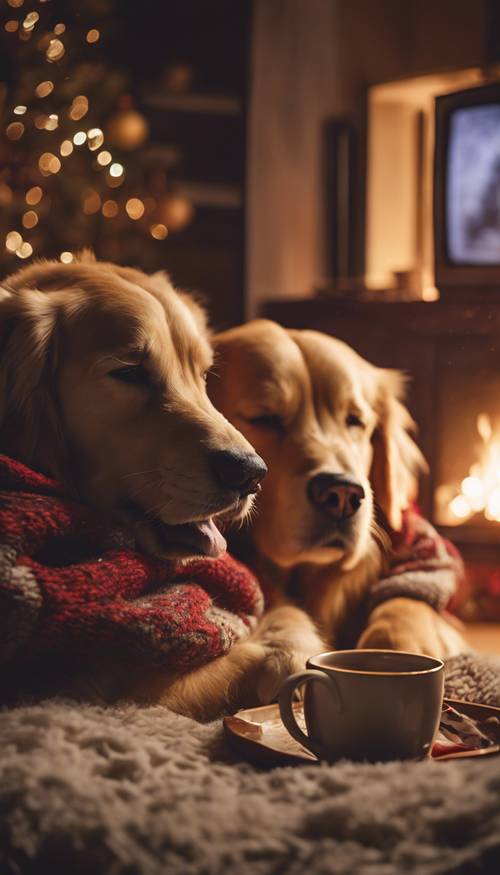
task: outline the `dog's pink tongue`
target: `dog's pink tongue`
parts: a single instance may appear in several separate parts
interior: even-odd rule
[[[227,549],[227,544],[225,539],[216,526],[212,519],[194,524],[200,535],[200,543],[203,547],[203,552],[208,556],[215,558],[221,555]]]

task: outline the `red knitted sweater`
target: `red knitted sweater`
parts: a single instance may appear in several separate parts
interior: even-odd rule
[[[90,652],[111,651],[117,659],[188,669],[226,653],[234,642],[248,633],[263,610],[261,590],[249,570],[228,555],[216,560],[204,559],[176,563],[163,561],[138,552],[95,511],[68,497],[56,482],[7,457],[0,455],[0,666],[18,665],[46,655],[80,659]]]

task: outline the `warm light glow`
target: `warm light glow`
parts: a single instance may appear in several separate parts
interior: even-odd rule
[[[123,175],[124,171],[124,169],[122,165],[118,163],[113,163],[110,167],[109,172],[112,177],[117,178]]]
[[[19,22],[15,20],[9,20],[5,23],[4,27],[6,31],[12,33],[17,31],[19,26]]]
[[[86,41],[90,44],[97,42],[99,40],[100,34],[99,30],[93,28],[88,31],[88,32],[86,36]]]
[[[87,138],[87,134],[83,131],[78,131],[73,137],[73,143],[78,146],[84,144]]]
[[[161,218],[170,231],[179,231],[188,225],[193,219],[195,210],[191,201],[186,197],[182,195],[173,194],[166,197],[159,210],[159,218]]]
[[[37,225],[38,221],[38,216],[36,212],[32,210],[24,212],[22,220],[23,227],[27,229],[31,229]]]
[[[61,167],[61,163],[59,159],[54,154],[46,152],[41,155],[38,164],[39,168],[43,175],[47,175],[57,173]]]
[[[25,114],[27,110],[27,106],[23,105],[16,105],[18,106],[14,107],[13,113],[16,115],[23,115]]]
[[[14,140],[19,140],[22,136],[24,132],[24,124],[20,122],[13,122],[7,126],[6,130],[6,134],[9,139]]]
[[[72,253],[68,251],[62,251],[59,257],[59,260],[63,263],[71,263],[74,259],[74,257]]]
[[[39,14],[34,11],[29,13],[25,18],[22,25],[24,30],[28,31],[32,30],[35,26],[39,19]]]
[[[72,120],[77,121],[84,117],[87,114],[89,106],[87,97],[83,95],[78,95],[80,96],[75,97],[70,108],[69,112],[69,116]]]
[[[106,150],[104,150],[97,155],[97,163],[102,166],[107,166],[112,160],[112,156],[110,152]]]
[[[98,149],[102,146],[104,140],[104,136],[102,130],[98,128],[91,128],[87,133],[88,142],[88,146],[91,151],[94,151]]]
[[[4,183],[0,183],[0,206],[9,206],[12,202],[13,198],[13,194],[12,190],[8,185]]]
[[[50,40],[46,52],[46,57],[47,61],[51,62],[55,62],[59,60],[64,56],[65,52],[65,48],[63,43],[59,39],[55,38]]]
[[[54,87],[53,81],[48,80],[40,82],[37,86],[35,90],[36,95],[40,98],[43,98],[47,96],[53,91]]]
[[[35,127],[39,130],[44,130],[48,121],[48,116],[44,114],[39,114],[34,118],[34,123]]]
[[[150,231],[151,235],[154,239],[161,240],[165,239],[168,234],[168,230],[165,225],[160,223],[157,223],[150,226]]]
[[[29,258],[32,255],[33,251],[31,244],[25,241],[21,243],[15,254],[20,258],[23,259]]]
[[[69,140],[64,140],[61,144],[60,148],[60,152],[61,156],[66,157],[72,153],[74,149],[73,143]]]
[[[490,494],[485,511],[485,516],[488,520],[500,522],[500,487],[498,487]]]
[[[63,34],[65,32],[66,28],[64,24],[62,23],[58,23],[54,28],[54,34],[59,35]]]
[[[43,192],[42,188],[38,186],[34,186],[28,190],[25,196],[26,203],[32,206],[39,203],[43,196]]]
[[[90,215],[98,212],[101,206],[101,199],[97,191],[88,188],[85,192],[83,203],[83,210],[85,214]]]
[[[23,5],[24,1],[25,0],[8,0],[8,5],[12,7],[13,8],[19,8]]]
[[[111,218],[115,217],[118,213],[118,207],[117,203],[113,200],[106,200],[103,204],[102,208],[102,212],[103,216],[107,218]]]
[[[455,516],[459,519],[464,519],[470,516],[470,508],[468,503],[463,496],[459,495],[454,498],[450,503],[450,509]]]
[[[57,114],[53,113],[49,115],[45,125],[45,130],[52,131],[57,129],[59,123],[59,119]]]
[[[15,252],[19,248],[23,241],[20,233],[16,231],[10,231],[6,236],[6,248],[11,252]]]
[[[472,465],[469,471],[469,475],[464,478],[460,486],[460,493],[449,502],[448,507],[451,512],[457,519],[462,520],[468,519],[475,514],[482,512],[487,520],[491,521],[500,522],[500,433],[495,433],[491,420],[486,414],[482,413],[477,418],[477,429],[483,445],[479,457],[479,461]]]
[[[129,217],[134,220],[138,220],[143,216],[144,212],[144,204],[140,199],[136,198],[130,198],[126,203],[125,209]]]

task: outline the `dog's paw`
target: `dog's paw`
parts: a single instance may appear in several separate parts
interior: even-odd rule
[[[304,670],[308,654],[282,651],[277,649],[271,649],[259,667],[256,680],[256,691],[259,702],[264,705],[273,702],[277,697],[280,689],[286,678],[298,671]]]

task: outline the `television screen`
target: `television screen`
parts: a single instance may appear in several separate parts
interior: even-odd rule
[[[457,265],[500,265],[500,104],[484,104],[457,108],[450,115],[448,135],[448,149],[446,199],[446,230],[448,258],[451,263]]]

